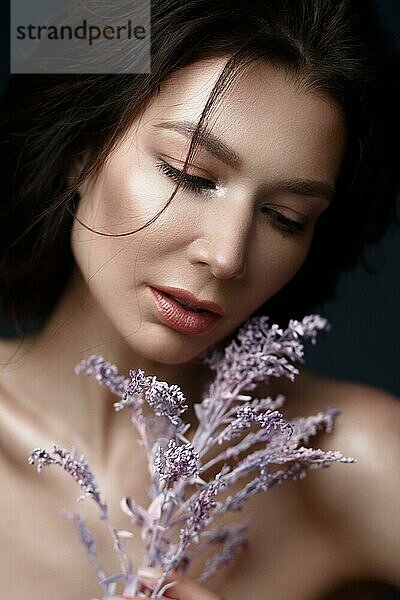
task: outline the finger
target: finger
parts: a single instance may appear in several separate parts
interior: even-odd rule
[[[129,598],[125,596],[124,597],[118,596],[115,596],[111,597],[105,597],[101,600],[144,600],[145,597],[144,596],[140,597],[137,597]],[[170,600],[164,596],[163,596],[159,598],[157,599],[159,600]],[[100,600],[95,598],[94,598],[90,600]],[[147,599],[148,600],[148,597],[146,597]]]
[[[100,600],[142,600],[146,599],[148,600],[148,596],[143,593],[142,594],[143,590],[139,590],[138,593],[141,595],[133,597],[129,596],[115,596],[109,597],[111,596],[104,597]],[[164,598],[164,596],[157,599],[160,600],[169,600]],[[99,600],[101,599],[94,598],[89,599],[92,600]],[[154,586],[153,584],[152,589]]]
[[[111,597],[105,597],[101,600],[144,600],[144,596],[140,597],[135,597],[129,598],[126,596],[120,597],[122,596],[113,596]],[[166,600],[168,599],[164,599],[164,597],[160,597],[160,599],[158,600]],[[94,600],[99,600],[97,599],[91,599]]]
[[[127,598],[125,597],[117,596],[114,596],[110,597],[106,597],[102,599],[104,600],[127,600]],[[138,599],[133,598],[129,600],[144,600],[141,598],[136,598]],[[97,599],[92,599],[95,600]]]
[[[122,596],[103,597],[103,599],[101,600],[142,600],[146,597],[144,595],[140,597],[134,596],[136,597],[129,598],[126,596],[120,597]],[[158,599],[159,600],[170,600],[164,596],[163,596]],[[90,600],[99,600],[101,599],[93,598]],[[147,595],[146,598],[148,598]]]
[[[140,597],[135,597],[129,598],[126,596],[120,597],[122,596],[113,596],[111,597],[105,597],[101,600],[143,600],[144,596]],[[94,600],[99,600],[97,599],[91,599]],[[160,600],[163,600],[161,597]]]
[[[174,582],[173,586],[169,588],[164,592],[164,597],[175,600],[223,600],[222,596],[213,591],[208,589],[203,585],[199,583],[192,578],[187,576],[180,572],[172,571],[165,580],[165,584]],[[157,583],[158,577],[151,577],[152,570],[148,569],[143,569],[138,571],[138,577],[140,581],[153,587]]]

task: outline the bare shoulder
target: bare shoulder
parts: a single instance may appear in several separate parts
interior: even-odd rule
[[[304,414],[322,410],[327,406],[335,408],[339,411],[333,432],[329,435],[322,436],[318,439],[322,445],[341,444],[344,452],[351,452],[369,461],[369,470],[376,458],[381,462],[382,452],[398,451],[400,439],[400,398],[384,390],[364,384],[325,378],[308,372],[303,379],[300,401],[304,400],[303,409]],[[399,458],[400,454],[393,454],[393,460]]]
[[[341,539],[342,547],[359,562],[360,577],[373,577],[391,584],[400,585],[400,480],[399,471],[400,449],[400,398],[380,389],[363,384],[327,379],[310,374],[303,381],[304,406],[308,411],[301,414],[312,414],[328,405],[339,410],[333,433],[323,434],[310,441],[314,447],[339,450],[346,456],[352,456],[357,462],[353,464],[335,464],[321,472],[310,474],[307,483],[315,510],[321,515],[325,525]]]

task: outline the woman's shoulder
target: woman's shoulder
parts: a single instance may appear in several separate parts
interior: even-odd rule
[[[293,382],[286,379],[280,378],[261,390],[274,394],[281,393],[286,397],[282,410],[287,418],[310,415],[322,411],[328,407],[335,408],[338,412],[335,423],[334,431],[326,439],[339,439],[347,444],[359,444],[364,435],[382,434],[386,431],[386,441],[390,438],[390,432],[394,432],[393,438],[398,438],[400,423],[400,398],[389,392],[374,386],[358,382],[354,382],[322,376],[308,369],[301,368],[300,373]]]
[[[338,412],[332,433],[320,438],[321,443],[330,445],[332,441],[343,444],[343,453],[349,450],[360,453],[367,458],[368,453],[371,460],[386,448],[395,450],[395,445],[400,442],[400,398],[385,390],[363,383],[347,381],[324,377],[310,371],[305,371],[299,382],[298,388],[294,385],[287,397],[287,402],[292,403],[291,412],[297,409],[298,413],[303,415],[310,414],[323,410],[327,407],[335,408]]]
[[[338,410],[342,409],[351,414],[380,402],[381,411],[396,410],[400,404],[400,398],[382,389],[364,383],[342,380],[323,376],[311,370],[300,365],[299,372],[293,382],[283,377],[270,382],[268,386],[273,393],[282,392],[287,398],[285,406],[291,414],[294,410],[315,409],[319,410],[325,405],[336,406],[332,402],[336,403]]]
[[[360,577],[373,578],[400,586],[400,502],[400,478],[398,472],[400,453],[400,399],[388,392],[372,386],[327,378],[309,372],[304,375],[299,387],[303,400],[302,415],[313,414],[328,406],[336,408],[339,412],[335,420],[333,431],[310,440],[310,445],[327,450],[338,450],[345,456],[352,456],[357,462],[348,464],[337,463],[307,477],[308,495],[324,526],[342,540],[342,547],[359,561]],[[299,401],[294,400],[299,409]]]

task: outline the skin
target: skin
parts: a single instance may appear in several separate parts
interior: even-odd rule
[[[240,170],[227,166],[202,150],[196,156],[188,173],[211,180],[217,189],[196,194],[186,190],[180,192],[156,222],[135,235],[117,238],[97,236],[75,222],[72,235],[72,248],[81,276],[88,283],[85,290],[87,303],[102,310],[107,318],[107,328],[96,332],[96,344],[111,343],[115,348],[128,347],[130,357],[153,369],[167,363],[173,375],[204,349],[224,338],[291,279],[303,263],[308,251],[317,219],[330,202],[322,197],[306,197],[281,189],[278,179],[297,178],[321,180],[334,187],[345,148],[345,132],[341,110],[330,99],[305,93],[282,72],[262,63],[252,67],[223,101],[223,110],[218,111],[213,132],[242,156],[243,164]],[[197,120],[224,61],[213,59],[182,70],[167,81],[140,119],[136,121],[110,157],[99,179],[82,187],[78,218],[98,231],[119,234],[141,227],[163,207],[173,190],[174,183],[156,167],[161,158],[177,169],[181,168],[189,144],[181,134],[156,127],[160,121]],[[148,285],[167,285],[188,289],[198,297],[217,302],[223,310],[223,319],[209,332],[194,337],[174,332],[155,315]],[[285,234],[273,225],[267,211],[271,209],[306,225],[304,235]],[[235,114],[235,128],[230,127]]]
[[[248,70],[224,99],[223,106],[217,113],[213,132],[240,155],[244,166],[239,170],[228,167],[205,152],[199,152],[189,173],[218,183],[218,190],[210,195],[180,190],[170,205],[155,222],[135,235],[123,237],[109,237],[94,234],[76,220],[70,240],[77,267],[51,319],[38,334],[29,338],[14,358],[7,376],[23,402],[32,403],[26,396],[18,369],[35,373],[45,364],[54,376],[43,380],[33,377],[28,394],[40,397],[38,413],[45,411],[52,423],[67,436],[72,429],[80,442],[86,444],[89,438],[101,457],[104,450],[104,431],[110,437],[119,436],[107,390],[95,388],[83,378],[70,377],[76,363],[91,353],[102,354],[126,373],[132,365],[181,386],[187,396],[197,401],[207,369],[193,361],[199,353],[229,335],[250,315],[294,276],[305,260],[318,217],[328,207],[328,199],[291,194],[276,183],[284,178],[298,178],[322,181],[334,187],[345,149],[345,128],[341,109],[328,98],[304,92],[299,84],[266,63],[257,63]],[[182,136],[165,130],[155,131],[154,124],[168,120],[197,119],[227,58],[212,58],[181,69],[166,81],[142,115],[137,119],[111,155],[96,181],[87,181],[80,191],[81,198],[77,218],[97,231],[117,234],[139,229],[165,205],[174,188],[175,183],[156,167],[161,157],[176,168],[181,169],[189,144]],[[175,332],[159,319],[148,285],[167,285],[187,289],[201,299],[217,302],[223,310],[223,316],[213,329],[201,335],[191,336]],[[279,230],[265,211],[272,209],[299,222],[306,222],[304,235],[290,235]],[[88,416],[76,421],[75,415],[81,411],[82,395],[88,408]],[[60,380],[68,380],[63,399],[57,400]],[[65,411],[65,404],[69,407],[62,428],[58,418],[59,410]]]
[[[77,265],[71,280],[49,323],[20,349],[9,374],[22,402],[27,402],[17,368],[37,372],[44,363],[55,377],[41,382],[36,377],[28,392],[42,398],[37,412],[46,412],[57,430],[61,427],[57,414],[68,404],[64,433],[74,430],[78,440],[86,445],[89,437],[101,457],[104,450],[104,430],[111,437],[119,435],[106,390],[94,389],[86,379],[69,376],[75,364],[90,353],[103,354],[125,373],[134,365],[165,380],[177,383],[194,402],[198,400],[202,382],[207,370],[192,361],[200,352],[231,334],[242,322],[295,275],[306,257],[318,216],[329,206],[326,199],[296,195],[280,190],[277,181],[290,177],[324,181],[334,187],[344,153],[345,133],[342,112],[330,99],[303,92],[297,83],[266,63],[253,65],[224,99],[223,109],[218,111],[213,132],[240,154],[244,164],[240,171],[228,167],[204,152],[199,152],[189,173],[218,182],[219,190],[210,196],[181,190],[166,211],[152,224],[135,235],[123,237],[106,237],[90,232],[77,221],[72,229],[71,244]],[[82,188],[77,218],[92,228],[106,233],[125,233],[141,227],[164,206],[174,188],[174,183],[156,167],[162,157],[175,167],[181,168],[189,144],[182,136],[165,130],[155,133],[154,124],[166,120],[197,119],[226,60],[218,58],[191,65],[172,76],[114,150],[97,180],[87,182]],[[212,330],[196,337],[177,333],[161,322],[149,292],[148,284],[175,286],[189,290],[201,299],[217,302],[223,310],[223,317]],[[277,229],[264,212],[273,209],[292,219],[307,223],[304,235],[290,235]],[[81,410],[81,399],[84,394],[89,416],[76,422],[75,413]],[[68,380],[64,396],[56,410],[60,377]]]
[[[342,161],[345,144],[345,129],[341,109],[328,98],[304,93],[298,83],[263,62],[251,67],[225,99],[223,109],[217,112],[213,132],[242,157],[243,165],[239,171],[225,165],[203,150],[198,152],[189,173],[215,182],[216,190],[199,194],[184,190],[179,192],[165,212],[154,223],[132,236],[108,237],[92,234],[76,220],[72,233],[72,248],[78,268],[70,297],[78,297],[78,325],[75,329],[92,350],[110,356],[125,372],[133,365],[180,385],[195,400],[200,392],[197,382],[206,376],[203,368],[191,362],[199,353],[229,335],[257,308],[286,284],[302,265],[309,249],[316,221],[329,204],[326,198],[295,195],[279,188],[278,180],[290,177],[324,181],[333,188]],[[97,231],[118,234],[138,229],[163,208],[174,188],[174,182],[156,167],[161,158],[176,169],[182,167],[190,142],[177,133],[155,128],[158,123],[175,120],[197,121],[226,59],[213,58],[182,69],[165,82],[144,113],[135,122],[110,157],[100,176],[94,182],[88,181],[81,190],[81,198],[77,218]],[[200,298],[217,302],[223,310],[223,317],[213,329],[201,335],[191,336],[175,332],[159,321],[148,285],[166,285],[187,289]],[[289,235],[275,227],[266,211],[271,209],[307,225],[303,235]],[[229,126],[235,114],[235,128]]]
[[[18,348],[14,341],[1,344],[2,394],[16,409],[7,418],[7,436],[23,429],[17,464],[35,444],[48,446],[55,440],[69,448],[73,443],[88,457],[102,489],[106,485],[110,507],[127,492],[119,482],[131,481],[129,493],[141,502],[146,479],[144,459],[138,453],[133,481],[126,469],[126,458],[133,444],[132,425],[114,413],[110,394],[88,378],[73,376],[73,366],[93,352],[117,364],[123,373],[133,366],[168,382],[180,385],[191,402],[197,402],[206,377],[205,369],[195,361],[196,356],[211,345],[222,342],[249,316],[293,277],[306,257],[318,218],[329,205],[329,199],[290,193],[278,181],[289,178],[317,180],[334,187],[344,155],[346,135],[342,111],[331,98],[304,90],[299,83],[267,63],[256,63],[241,77],[219,107],[211,131],[241,155],[241,169],[230,167],[203,150],[197,152],[188,173],[215,182],[215,190],[199,194],[181,189],[170,205],[153,224],[132,236],[108,237],[93,233],[76,220],[70,241],[77,265],[68,287],[46,326]],[[160,121],[197,120],[225,60],[213,58],[180,70],[163,83],[160,90],[112,152],[98,178],[83,184],[77,218],[98,232],[125,233],[141,227],[165,205],[175,184],[155,166],[163,159],[177,169],[181,168],[189,145],[185,138],[166,129],[156,131],[154,125]],[[167,285],[187,289],[202,299],[219,303],[224,315],[211,330],[196,336],[178,333],[161,322],[147,286]],[[288,482],[283,498],[278,491],[272,514],[288,523],[288,537],[293,526],[283,508],[286,499],[298,497],[294,504],[320,510],[314,490],[297,481],[293,489]],[[221,600],[221,595],[180,574],[177,585],[165,595],[180,600]],[[306,376],[307,385],[296,384],[299,414],[317,410],[315,400],[330,387]],[[321,485],[318,498],[329,498],[340,488],[346,498],[345,513],[361,509],[352,505],[351,480],[319,474]],[[359,421],[358,404],[345,429],[338,428],[338,439],[329,439],[328,447],[351,453]],[[255,560],[251,577],[252,593],[261,598],[268,579],[273,600],[283,591],[274,591],[273,576]],[[271,209],[306,225],[301,235],[281,231],[271,219]],[[266,515],[258,524],[262,542],[254,540],[255,556],[264,557],[264,541],[271,524]],[[348,388],[332,387],[331,406],[346,406],[349,399]],[[378,397],[372,403],[380,402],[392,424],[400,421],[391,399]],[[321,540],[340,537],[333,518],[316,537]],[[229,600],[238,598],[235,581],[220,580]],[[55,506],[72,506],[63,487],[53,499]],[[358,488],[369,494],[369,479],[359,475]],[[356,561],[352,573],[360,575],[368,560]],[[248,508],[264,515],[261,499]],[[385,496],[385,511],[392,515],[395,506]],[[385,563],[389,581],[393,574],[389,558]],[[62,600],[60,584],[50,591]],[[13,583],[4,591],[12,598]],[[293,589],[280,596],[294,598]],[[295,522],[308,518],[308,509]],[[324,575],[338,581],[338,574]],[[43,509],[52,514],[53,504]],[[366,540],[359,533],[361,547]],[[29,473],[35,483],[38,475]]]
[[[173,586],[167,590],[166,595],[161,597],[161,600],[168,598],[178,600],[184,598],[188,600],[224,600],[222,596],[208,589],[191,578],[186,576],[178,572],[172,571],[166,580],[166,584],[174,582]],[[155,585],[159,576],[161,576],[161,571],[156,568],[152,569],[146,569],[143,574],[139,571],[138,576],[141,583],[141,589],[142,593],[152,589]],[[102,600],[124,600],[124,597],[118,596],[114,596],[111,598],[105,598]],[[139,600],[140,596],[136,598]]]

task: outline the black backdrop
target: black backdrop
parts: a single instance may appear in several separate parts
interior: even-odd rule
[[[369,247],[366,253],[369,263],[374,269],[375,273],[371,275],[360,266],[343,274],[339,283],[336,298],[323,306],[319,307],[319,311],[330,320],[332,328],[329,333],[321,336],[315,347],[309,345],[305,356],[307,365],[323,375],[367,383],[387,390],[400,397],[400,227],[393,223],[385,238],[378,243]],[[378,0],[377,4],[380,12],[382,23],[391,34],[400,52],[400,0]],[[397,203],[397,213],[400,218],[400,196]]]
[[[318,312],[328,318],[332,326],[330,333],[321,335],[315,347],[308,345],[306,351],[306,365],[324,375],[350,380],[364,382],[388,390],[400,397],[400,227],[393,224],[384,240],[368,249],[367,256],[375,271],[374,275],[367,273],[361,266],[342,275],[338,288],[336,298],[327,304],[318,308]],[[0,5],[0,50],[1,54],[0,73],[0,86],[2,90],[9,74],[9,6],[5,3]],[[378,4],[384,26],[389,30],[400,48],[400,0],[380,0]],[[0,335],[7,336],[12,335],[12,328],[0,318]],[[400,216],[400,200],[397,207]]]

